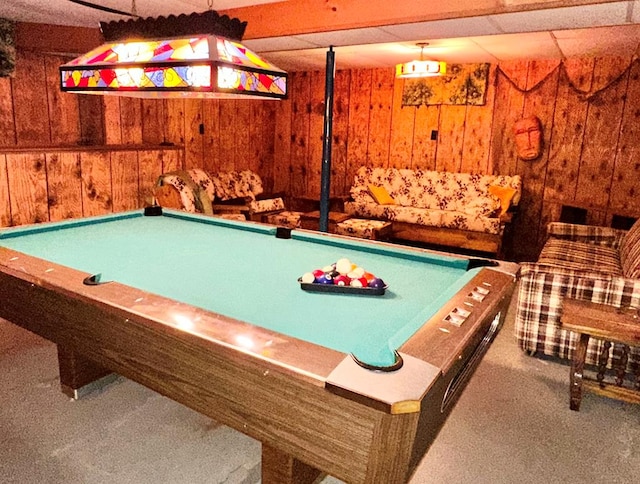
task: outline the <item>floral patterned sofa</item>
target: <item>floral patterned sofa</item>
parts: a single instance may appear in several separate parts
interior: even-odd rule
[[[351,200],[345,203],[345,211],[355,217],[393,221],[393,236],[397,238],[497,254],[500,252],[505,226],[510,220],[513,209],[520,201],[522,185],[520,176],[481,175],[475,174],[389,168],[373,168],[364,166],[359,169],[350,191]],[[382,188],[390,198],[385,201],[374,196]]]
[[[577,335],[561,328],[560,320],[563,308],[563,300],[568,297],[616,307],[640,307],[640,219],[627,231],[607,227],[551,222],[547,228],[547,240],[536,262],[520,263],[517,305],[515,320],[515,337],[521,349],[530,354],[542,354],[562,359],[571,359],[577,342]],[[596,365],[605,343],[600,339],[590,338],[587,348],[586,361],[587,365]],[[640,370],[640,346],[630,348],[626,367],[627,371]],[[619,355],[619,345],[615,343],[609,351]]]

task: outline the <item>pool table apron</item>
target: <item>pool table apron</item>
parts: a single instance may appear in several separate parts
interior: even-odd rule
[[[356,365],[347,354],[290,338],[280,345],[283,335],[117,283],[94,286],[81,284],[87,274],[0,247],[0,317],[58,344],[61,385],[66,394],[77,396],[82,387],[114,371],[263,442],[263,483],[312,482],[321,471],[348,482],[406,482],[434,439],[503,320],[515,283],[514,272],[483,269],[399,350],[406,363],[397,373],[370,372]],[[269,351],[256,353],[233,342],[244,332]],[[474,305],[468,318],[459,327],[446,320],[455,308],[468,308]],[[492,288],[481,302],[470,297],[478,286]]]

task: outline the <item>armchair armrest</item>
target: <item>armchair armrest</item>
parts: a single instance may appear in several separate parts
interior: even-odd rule
[[[531,291],[531,294],[544,294],[544,297],[569,297],[617,307],[628,306],[638,307],[640,303],[640,279],[633,279],[622,276],[624,275],[609,274],[588,269],[579,269],[553,266],[531,262],[520,263],[519,279],[523,286],[527,287],[533,284],[537,286],[536,290]]]
[[[550,222],[547,227],[547,236],[555,238],[598,245],[606,246],[618,249],[627,231],[609,227],[590,225],[583,225],[558,222]]]

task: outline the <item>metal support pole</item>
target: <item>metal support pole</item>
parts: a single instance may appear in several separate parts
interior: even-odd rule
[[[323,137],[323,151],[321,175],[320,209],[319,228],[321,232],[328,232],[329,206],[331,169],[332,130],[333,112],[333,103],[335,71],[335,55],[332,45],[326,55],[325,103]]]

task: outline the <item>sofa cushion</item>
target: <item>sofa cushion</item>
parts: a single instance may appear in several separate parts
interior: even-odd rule
[[[601,246],[580,242],[576,242],[559,239],[550,238],[545,244],[538,259],[538,264],[561,267],[568,269],[579,270],[583,270],[614,275],[622,275],[622,269],[618,250],[610,247]]]
[[[640,277],[640,219],[638,219],[624,237],[621,244],[620,251],[620,256],[623,274],[627,277],[636,279]]]
[[[260,177],[255,173],[249,170],[240,171],[220,172],[211,176],[214,188],[216,199],[223,201],[236,198],[244,198],[247,202],[253,200],[263,192],[263,186]]]
[[[440,226],[446,228],[493,234],[500,234],[504,228],[499,218],[486,216],[481,214],[467,213],[456,211],[442,211]]]
[[[396,202],[384,187],[370,184],[368,187],[370,193],[373,198],[377,203],[382,205],[395,204]]]
[[[507,212],[511,204],[512,200],[516,193],[516,191],[514,188],[501,186],[497,185],[492,185],[488,187],[488,192],[492,195],[498,198],[500,202],[501,214]]]

